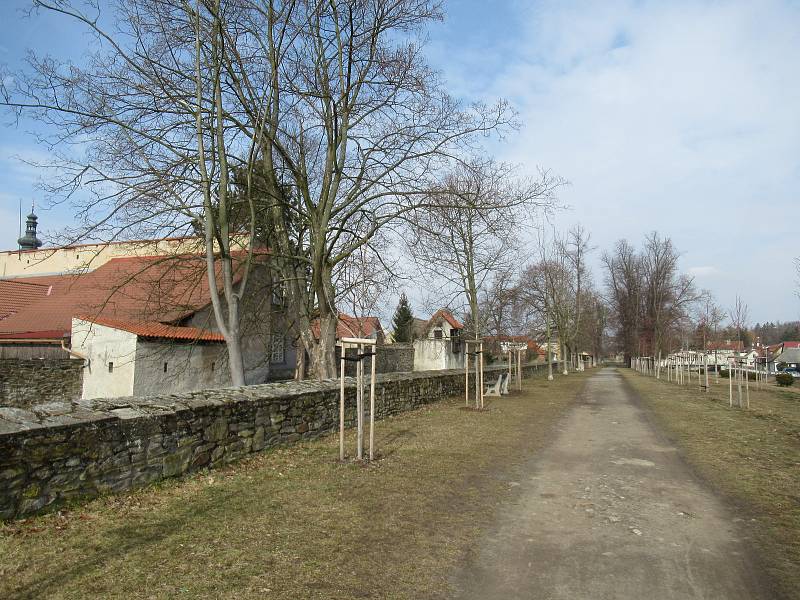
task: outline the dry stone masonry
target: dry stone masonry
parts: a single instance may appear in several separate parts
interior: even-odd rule
[[[63,359],[0,359],[0,406],[8,406],[22,408],[49,401],[69,402],[81,397],[82,385],[82,373],[84,361],[67,358]]]
[[[339,381],[330,380],[321,382],[292,382],[200,391],[157,397],[59,401],[33,405],[28,408],[0,407],[0,519],[20,517],[76,500],[139,487],[158,480],[227,463],[266,448],[334,432],[338,427]],[[439,371],[385,374],[376,377],[376,419],[396,414],[464,392],[464,371]],[[354,421],[355,388],[353,380],[347,379],[348,424]],[[526,376],[547,371],[545,364],[525,366]],[[486,370],[489,379],[503,367]]]

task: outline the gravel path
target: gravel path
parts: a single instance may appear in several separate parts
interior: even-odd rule
[[[512,502],[499,507],[495,524],[454,579],[463,599],[594,599],[619,598],[643,600],[696,598],[736,600],[772,597],[756,570],[733,513],[691,473],[673,446],[660,435],[646,419],[633,392],[613,369],[605,369],[590,378],[581,400],[561,424],[552,443],[531,460],[513,486],[518,490]]]

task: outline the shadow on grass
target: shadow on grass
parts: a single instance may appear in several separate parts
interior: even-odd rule
[[[384,458],[394,455],[411,441],[417,437],[416,433],[410,429],[399,429],[379,438],[380,445],[378,450],[380,457]]]
[[[188,526],[213,518],[214,514],[224,517],[224,509],[237,495],[231,490],[213,489],[159,518],[153,519],[152,515],[161,513],[151,512],[142,522],[130,523],[127,518],[123,517],[128,524],[115,528],[105,528],[97,537],[88,537],[65,549],[75,563],[66,569],[46,569],[44,577],[40,574],[33,583],[28,583],[11,589],[8,598],[25,599],[37,599],[50,597],[69,588],[69,583],[82,578],[96,571],[101,571],[104,565],[117,559],[143,552],[147,546],[166,540]],[[91,596],[91,592],[87,590],[86,595]]]

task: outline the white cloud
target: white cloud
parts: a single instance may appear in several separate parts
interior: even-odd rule
[[[571,181],[561,196],[574,209],[560,219],[565,222],[581,221],[593,234],[594,242],[604,249],[623,236],[635,242],[654,229],[673,238],[686,264],[716,264],[720,270],[714,289],[722,303],[730,304],[736,293],[770,297],[770,304],[759,303],[763,318],[796,318],[800,308],[788,278],[774,278],[774,271],[762,268],[778,254],[797,256],[795,219],[778,217],[796,212],[800,182],[800,81],[796,59],[800,54],[800,5],[769,0],[762,2],[547,2],[521,6],[515,50],[481,89],[483,97],[509,97],[519,109],[525,127],[506,145],[494,149],[504,157],[532,168],[541,163]],[[463,61],[446,64],[447,80],[470,81],[469,63]]]

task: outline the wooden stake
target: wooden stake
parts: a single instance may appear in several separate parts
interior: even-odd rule
[[[340,408],[339,431],[340,453],[340,460],[344,460],[345,456],[344,447],[344,432],[345,410],[345,357],[346,347],[343,343],[341,347],[340,366]]]
[[[465,401],[467,408],[469,405],[469,372],[470,366],[469,347],[467,342],[465,340],[464,346],[465,350],[464,363],[465,385]]]
[[[374,429],[375,411],[376,359],[377,345],[372,345],[371,370],[370,395],[370,419],[369,442],[369,458],[371,462],[374,457]]]
[[[357,363],[356,373],[357,389],[357,459],[362,461],[363,457],[364,412],[363,383],[363,363],[360,358]],[[359,355],[363,354],[363,344],[359,344],[357,350]]]
[[[483,370],[483,345],[482,340],[479,344],[480,353],[479,357],[480,357],[480,407],[482,410],[484,407],[484,393]]]

